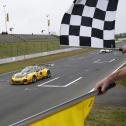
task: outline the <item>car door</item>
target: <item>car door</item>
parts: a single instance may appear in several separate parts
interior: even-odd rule
[[[42,68],[38,68],[37,71],[38,79],[44,78],[43,77]]]

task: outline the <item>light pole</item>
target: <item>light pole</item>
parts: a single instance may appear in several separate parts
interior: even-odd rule
[[[3,5],[5,18],[5,24],[6,34],[7,32],[7,26],[6,13],[6,5]]]
[[[46,15],[47,19],[48,31],[48,36],[50,33],[49,29],[50,25],[50,15],[48,14]]]

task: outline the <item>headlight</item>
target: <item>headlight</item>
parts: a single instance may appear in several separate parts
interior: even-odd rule
[[[24,75],[26,76],[24,76],[22,77],[27,78],[27,75]]]
[[[26,75],[23,77],[28,78],[29,75]]]

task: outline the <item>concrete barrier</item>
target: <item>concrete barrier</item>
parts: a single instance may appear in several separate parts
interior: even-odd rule
[[[12,57],[0,59],[0,64],[2,64],[14,62],[24,60],[38,57],[52,55],[59,53],[67,52],[77,50],[81,48],[64,48],[66,49],[61,49],[53,51],[38,53],[32,54],[19,56],[15,57]]]

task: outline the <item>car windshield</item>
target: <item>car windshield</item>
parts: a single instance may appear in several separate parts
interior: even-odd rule
[[[29,73],[35,71],[35,67],[31,66],[29,66],[25,68],[20,72],[23,73]]]

